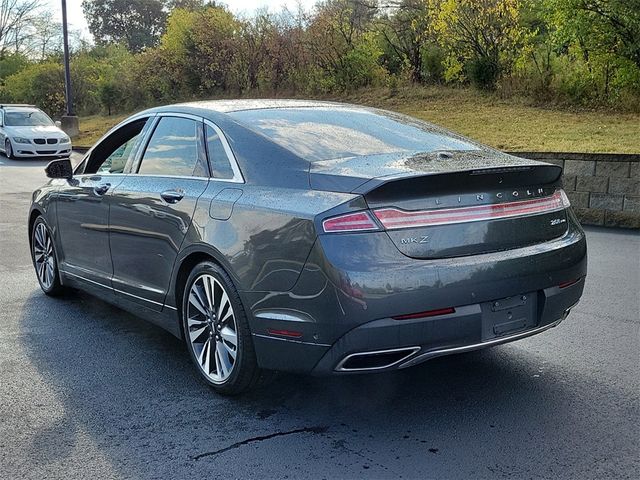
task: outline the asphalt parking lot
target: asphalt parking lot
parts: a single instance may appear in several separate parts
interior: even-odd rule
[[[391,374],[326,378],[281,375],[267,387],[240,398],[220,398],[200,382],[181,343],[166,332],[80,292],[60,299],[47,298],[39,289],[28,252],[26,221],[31,191],[45,181],[41,161],[10,161],[0,156],[0,477],[9,479],[146,478],[534,478],[565,479],[639,478],[640,460],[640,236],[637,232],[588,228],[590,266],[585,295],[568,319],[556,328],[535,337],[488,350],[433,360],[415,368]]]

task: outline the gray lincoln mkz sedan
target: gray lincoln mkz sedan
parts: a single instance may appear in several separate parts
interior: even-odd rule
[[[557,326],[582,296],[587,266],[585,237],[562,188],[560,167],[506,155],[416,119],[385,111],[344,104],[285,100],[206,101],[155,108],[133,115],[106,134],[73,170],[68,159],[51,162],[46,169],[51,181],[34,193],[29,219],[30,244],[38,280],[45,294],[55,295],[67,286],[81,288],[151,321],[183,339],[201,377],[217,391],[230,394],[248,389],[268,370],[344,374],[405,368],[438,356],[477,349],[523,338]]]

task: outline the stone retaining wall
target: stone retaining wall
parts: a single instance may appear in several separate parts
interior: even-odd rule
[[[604,154],[512,152],[512,154],[525,158],[543,161],[561,166],[564,170],[564,187],[569,197],[575,212],[583,224],[640,229],[640,154]]]

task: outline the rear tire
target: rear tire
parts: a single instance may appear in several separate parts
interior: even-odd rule
[[[220,394],[231,395],[239,394],[252,388],[260,382],[263,372],[258,367],[255,352],[245,311],[238,293],[229,275],[218,265],[208,260],[195,266],[187,279],[182,296],[182,319],[185,342],[191,358],[202,380]]]
[[[15,158],[13,154],[11,141],[8,139],[6,139],[5,142],[5,156],[9,159],[13,159]]]
[[[36,271],[36,275],[41,288],[46,295],[53,296],[58,296],[65,290],[60,281],[60,277],[53,238],[47,225],[42,216],[38,216],[33,225],[31,233],[31,251],[33,263]]]

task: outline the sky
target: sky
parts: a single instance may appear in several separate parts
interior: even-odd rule
[[[283,5],[293,10],[297,8],[299,1],[306,10],[315,4],[315,0],[222,0],[235,13],[251,13],[260,8],[268,7],[271,11],[278,11]],[[67,0],[67,15],[69,28],[75,30],[80,31],[82,38],[87,39],[91,38],[81,7],[82,0]],[[57,19],[61,20],[62,15],[61,10],[61,0],[46,0],[45,2],[54,12]]]

